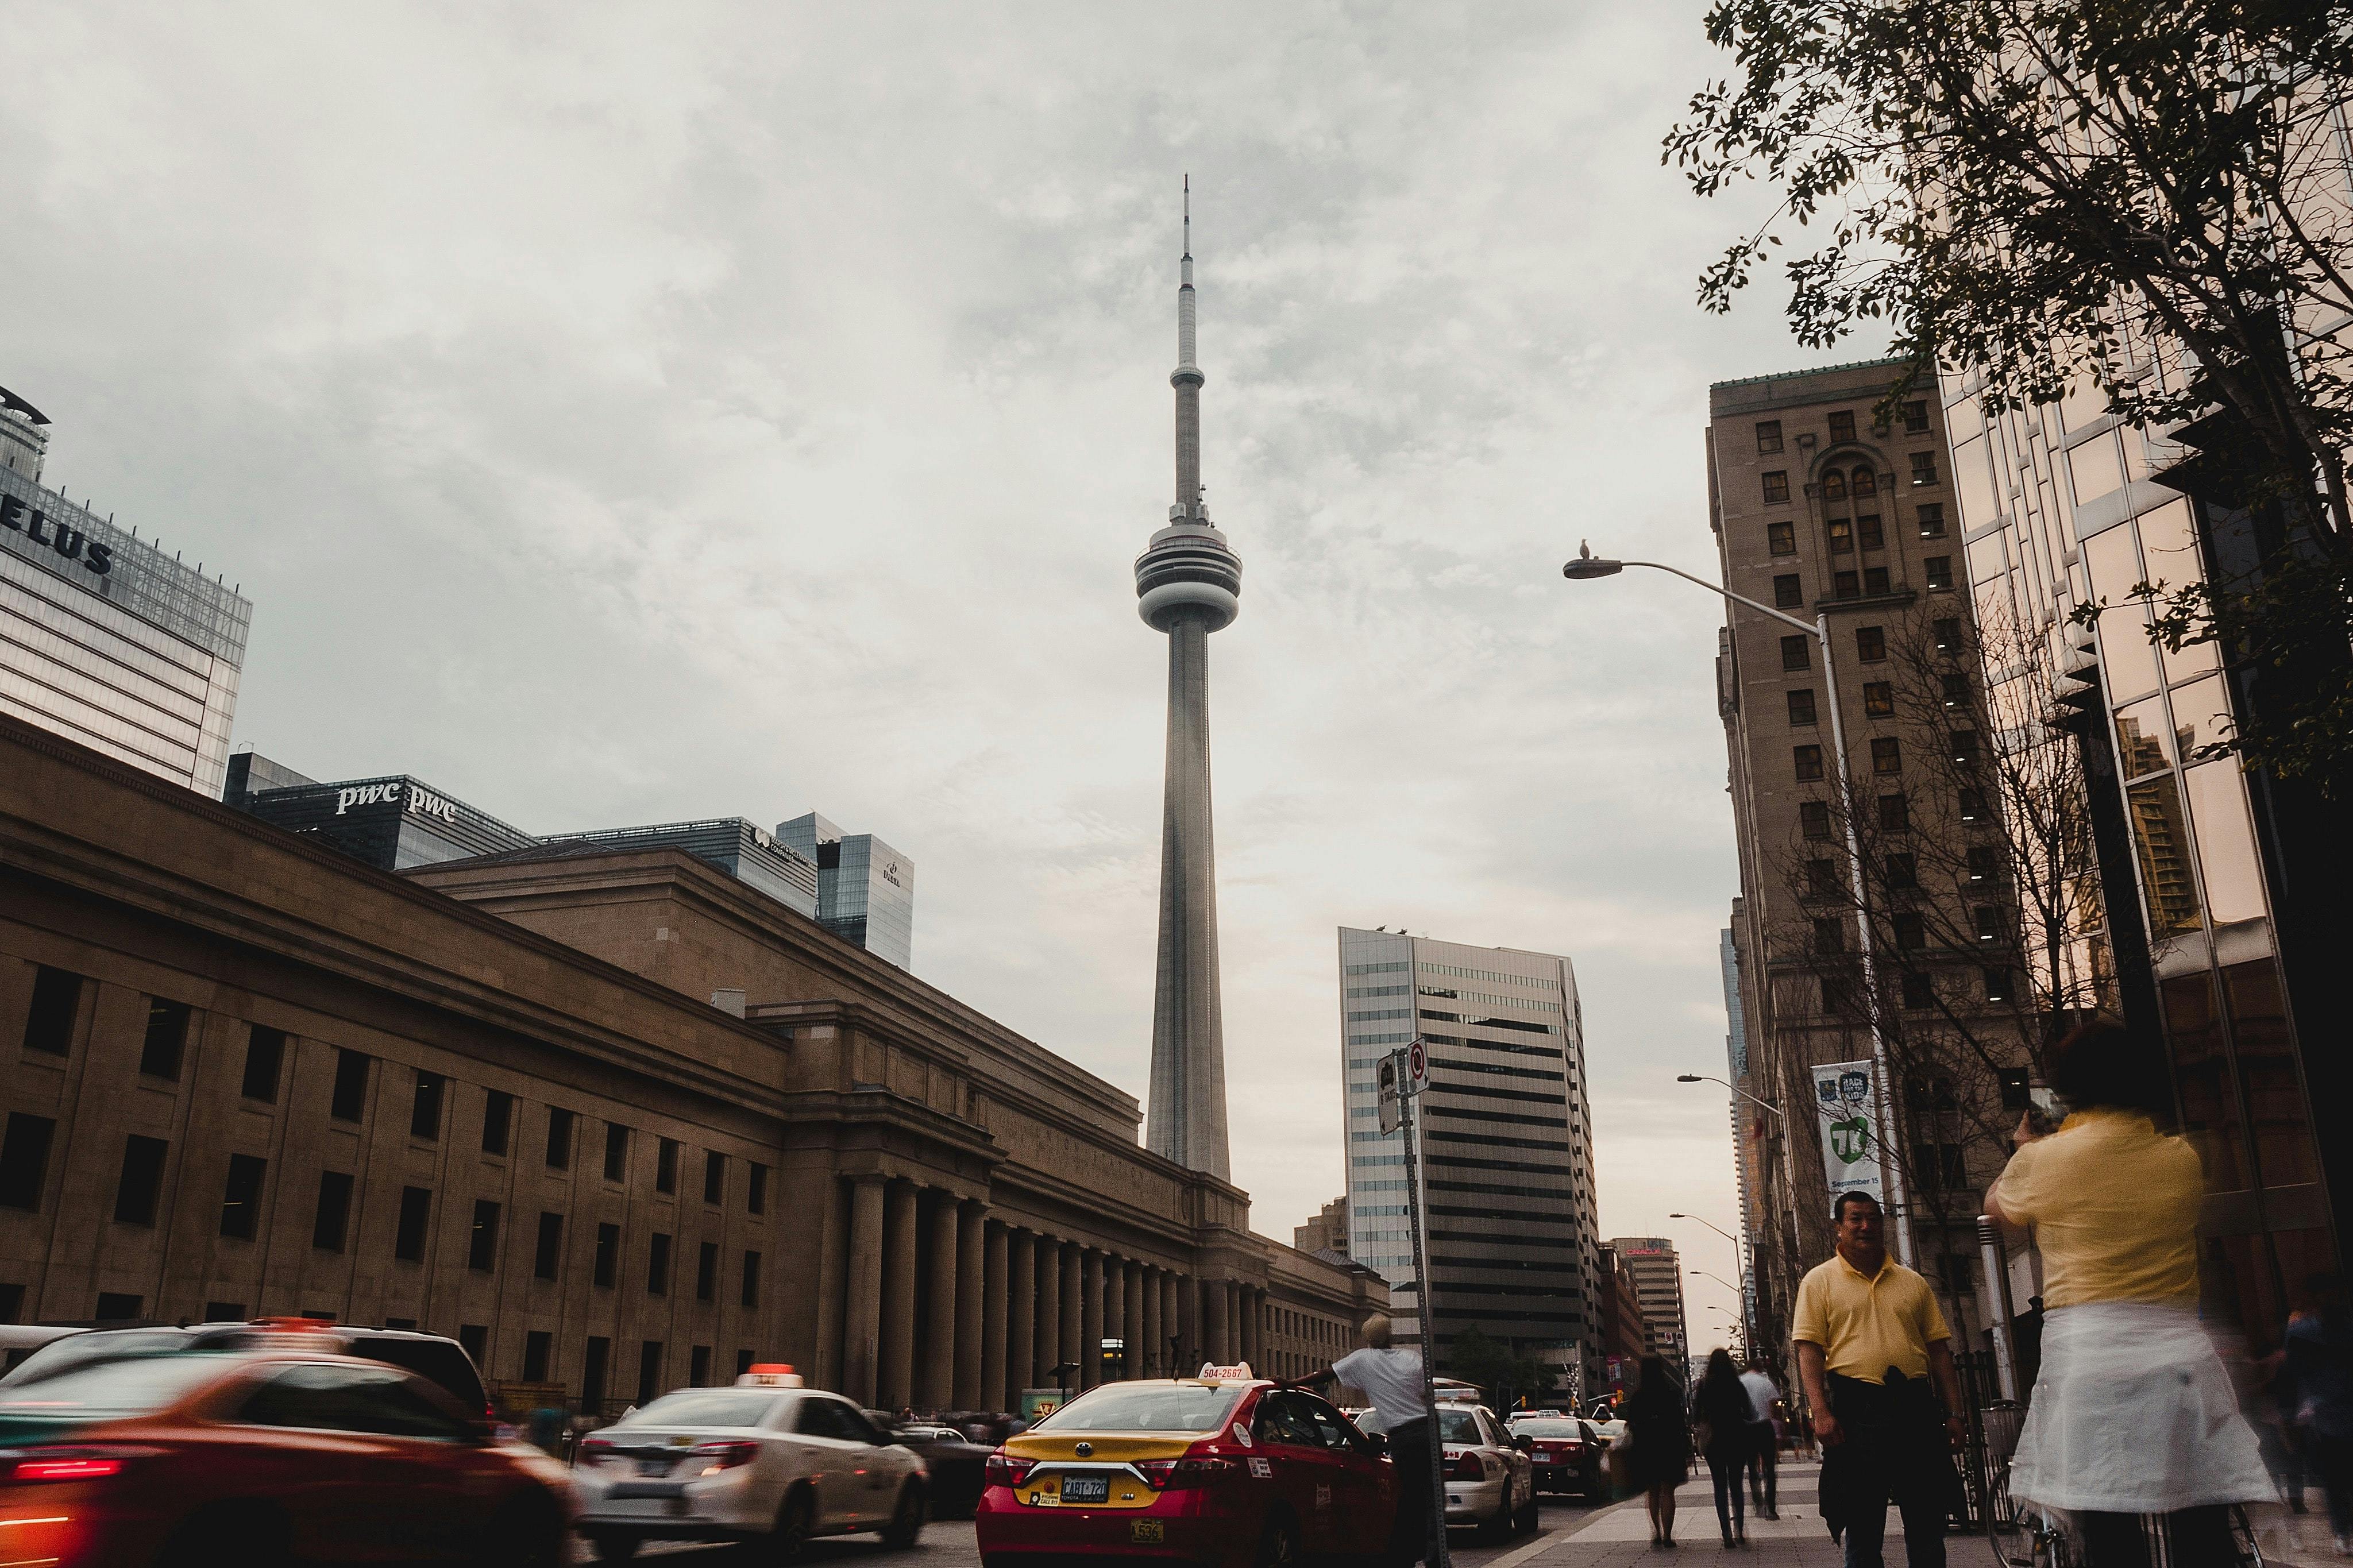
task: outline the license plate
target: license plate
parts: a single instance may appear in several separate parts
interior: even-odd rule
[[[1162,1544],[1165,1541],[1164,1521],[1157,1520],[1139,1520],[1132,1521],[1131,1530],[1132,1542],[1141,1544]]]
[[[1064,1503],[1101,1503],[1108,1500],[1109,1476],[1066,1476],[1062,1480],[1060,1496]]]
[[[1540,1466],[1547,1466],[1556,1462],[1550,1455],[1537,1454],[1532,1458],[1535,1464]]]
[[[638,1464],[638,1473],[643,1476],[665,1476],[671,1470],[673,1461],[668,1458],[641,1458]]]

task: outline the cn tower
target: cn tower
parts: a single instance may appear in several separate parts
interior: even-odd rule
[[[1184,197],[1184,245],[1178,300],[1178,359],[1169,379],[1175,390],[1176,483],[1167,525],[1155,533],[1134,567],[1140,615],[1169,641],[1169,679],[1157,963],[1146,1142],[1152,1152],[1224,1180],[1229,1179],[1212,821],[1207,650],[1208,635],[1228,626],[1238,614],[1241,563],[1207,515],[1199,473],[1199,391],[1204,380],[1195,352],[1196,303],[1189,228],[1189,176]]]

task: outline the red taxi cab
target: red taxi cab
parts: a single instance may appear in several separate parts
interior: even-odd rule
[[[1223,1565],[1288,1563],[1308,1555],[1373,1560],[1387,1549],[1396,1509],[1397,1476],[1380,1447],[1319,1396],[1255,1377],[1248,1366],[1205,1366],[1197,1378],[1111,1383],[1079,1396],[1004,1444],[989,1460],[976,1516],[979,1551],[989,1568],[1042,1557],[1163,1559]]]
[[[537,1449],[498,1441],[490,1424],[425,1379],[397,1367],[306,1348],[316,1337],[273,1335],[266,1344],[83,1363],[0,1388],[0,1559],[79,1568],[206,1568],[326,1562],[440,1561],[546,1566],[565,1562],[571,1505],[566,1472]]]

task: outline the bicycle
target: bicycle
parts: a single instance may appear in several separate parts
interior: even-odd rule
[[[2000,1568],[2076,1568],[2081,1560],[2065,1524],[2013,1498],[2009,1491],[2010,1461],[2006,1455],[1995,1464],[1987,1500],[1987,1535]],[[2234,1552],[2229,1563],[2214,1564],[2211,1568],[2265,1568],[2266,1562],[2245,1506],[2234,1504],[2228,1510]],[[2168,1562],[2170,1553],[2159,1541],[2152,1540],[2151,1562]],[[2207,1568],[2183,1563],[2175,1568]],[[2153,1516],[2144,1516],[2145,1526],[2153,1525]]]

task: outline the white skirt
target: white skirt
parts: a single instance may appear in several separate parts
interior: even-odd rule
[[[2015,1498],[2061,1510],[2156,1514],[2206,1505],[2274,1500],[2276,1493],[2227,1373],[2191,1308],[2155,1302],[2106,1302],[2050,1310],[2044,1321],[2040,1373],[2011,1467],[2010,1491]]]

